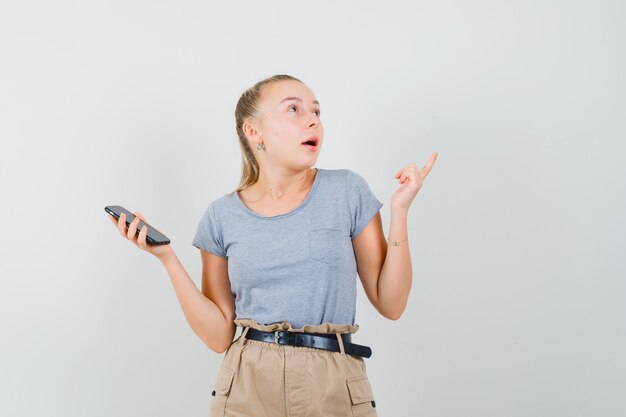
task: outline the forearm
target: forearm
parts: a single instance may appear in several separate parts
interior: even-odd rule
[[[217,305],[200,291],[187,272],[177,257],[173,250],[160,259],[167,271],[187,321],[192,329],[209,348],[214,351],[220,353],[224,350],[224,346],[228,346],[232,340],[225,340],[225,336],[230,335],[230,330],[231,324],[226,322],[223,314]]]
[[[405,309],[412,284],[412,268],[408,240],[401,242],[399,246],[388,244],[386,256],[379,277],[377,290],[380,310],[386,312],[386,316],[395,320],[399,318]],[[389,234],[389,241],[401,241],[407,239],[408,235],[407,228],[407,211],[403,209],[394,209],[392,206]]]

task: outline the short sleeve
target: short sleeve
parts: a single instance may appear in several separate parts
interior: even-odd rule
[[[212,202],[205,211],[198,224],[195,235],[192,241],[192,245],[198,248],[222,257],[227,259],[228,258],[223,247],[223,242],[221,233],[216,223],[213,203]]]
[[[383,205],[375,196],[365,179],[359,174],[351,170],[347,170],[347,185],[348,205],[350,210],[351,222],[350,233],[353,240],[370,221]]]

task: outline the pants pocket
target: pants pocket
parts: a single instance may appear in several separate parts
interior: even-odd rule
[[[234,371],[221,364],[217,376],[212,394],[213,396],[210,409],[210,417],[224,417],[225,413],[226,402],[230,392],[235,373]]]
[[[375,409],[375,404],[370,383],[366,374],[361,374],[347,379],[346,381],[351,401],[351,408],[354,417],[377,417],[377,413]]]

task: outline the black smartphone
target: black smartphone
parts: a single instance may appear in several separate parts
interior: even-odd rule
[[[147,243],[153,245],[160,245],[169,244],[170,240],[164,235],[152,226],[140,220],[137,226],[137,236],[145,224],[148,228],[146,238]],[[131,212],[120,206],[105,206],[105,211],[114,217],[119,220],[121,213],[125,213],[126,217],[125,221],[127,228],[129,227],[131,222],[136,218]]]

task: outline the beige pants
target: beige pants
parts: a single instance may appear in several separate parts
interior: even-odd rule
[[[288,322],[265,325],[258,324],[254,319],[243,318],[234,320],[237,325],[243,328],[241,335],[234,340],[226,352],[214,383],[214,394],[211,405],[210,417],[377,417],[374,400],[363,357],[346,354],[343,350],[342,338],[338,337],[341,353],[309,347],[285,345],[252,340],[245,337],[249,327],[265,331],[285,330],[294,332],[335,333],[355,333],[360,326],[330,324],[308,325],[294,330]]]

